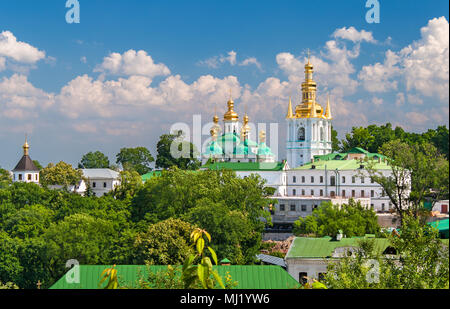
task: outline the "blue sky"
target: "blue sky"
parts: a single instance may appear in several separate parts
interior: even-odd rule
[[[147,146],[156,157],[155,146],[159,136],[167,132],[174,122],[192,122],[192,114],[201,114],[205,123],[210,121],[215,105],[221,114],[225,109],[228,89],[232,88],[238,112],[243,113],[245,105],[252,122],[280,122],[279,154],[283,156],[285,108],[290,95],[297,104],[306,50],[310,49],[319,87],[319,104],[326,94],[331,93],[335,126],[342,137],[353,126],[390,122],[416,132],[448,123],[448,73],[448,1],[380,1],[380,24],[367,24],[365,1],[200,1],[80,0],[81,24],[66,24],[65,0],[28,1],[0,1],[0,32],[3,36],[3,44],[11,44],[12,40],[23,43],[15,45],[22,58],[2,49],[0,39],[0,167],[12,169],[20,156],[25,132],[29,133],[32,157],[45,164],[62,160],[75,165],[87,151],[101,150],[109,155],[111,162],[121,147]],[[110,67],[113,59],[121,59],[121,66]],[[437,89],[429,89],[431,85],[438,85]]]

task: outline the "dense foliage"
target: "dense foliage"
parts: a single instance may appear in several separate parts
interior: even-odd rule
[[[330,263],[324,281],[328,288],[341,289],[449,289],[449,255],[448,240],[445,242],[438,238],[438,231],[427,225],[421,225],[418,219],[407,216],[404,223],[400,234],[393,234],[389,236],[390,246],[393,250],[390,255],[375,253],[373,240],[361,240],[358,250],[350,256],[346,256],[338,262]]]
[[[300,218],[294,222],[294,227],[293,231],[295,235],[310,235],[318,237],[328,236],[333,237],[337,235],[339,230],[344,232],[342,233],[348,237],[359,236],[363,236],[366,234],[376,234],[380,229],[375,212],[373,210],[364,208],[359,202],[357,203],[352,199],[350,199],[348,204],[344,204],[340,206],[331,204],[331,202],[322,203],[322,205],[314,210],[312,214],[304,218]]]
[[[191,143],[184,140],[184,135],[183,131],[179,131],[174,134],[165,134],[160,137],[157,146],[157,151],[156,168],[168,169],[174,167],[186,170],[196,170],[201,166],[201,162],[197,159],[199,154],[195,146]]]
[[[83,156],[79,164],[78,163],[78,168],[86,169],[103,168],[109,168],[110,166],[110,162],[107,156],[101,152],[99,151],[95,151],[97,152],[90,152],[84,155]]]
[[[217,251],[220,258],[226,257],[236,263],[252,263],[259,246],[264,225],[257,218],[269,216],[263,209],[270,202],[266,199],[262,181],[259,177],[238,178],[233,172],[205,171],[188,171],[174,170],[163,172],[162,176],[153,178],[145,184],[139,183],[135,172],[126,172],[121,175],[128,180],[116,190],[102,197],[85,197],[72,193],[48,189],[34,184],[18,183],[11,184],[8,179],[0,181],[0,282],[11,282],[22,288],[35,288],[38,281],[42,282],[42,288],[48,288],[67,272],[66,261],[76,259],[83,265],[95,264],[100,265],[122,265],[151,263],[179,265],[193,251],[190,247],[190,232],[196,227],[213,230],[215,237],[209,245]]]
[[[355,147],[360,147],[372,153],[377,153],[384,144],[394,140],[399,140],[410,145],[426,143],[429,143],[435,146],[438,151],[448,159],[449,159],[449,129],[445,126],[439,126],[434,130],[431,129],[423,133],[417,133],[405,132],[400,126],[393,129],[391,124],[387,123],[386,125],[376,126],[378,125],[370,125],[367,127],[353,127],[351,133],[346,134],[345,138],[341,142],[341,151],[345,152]]]
[[[147,148],[143,147],[137,147],[135,148],[122,148],[116,156],[116,163],[121,164],[123,169],[129,171],[135,171],[141,175],[144,175],[152,170],[151,163],[154,162],[154,159],[150,152]]]

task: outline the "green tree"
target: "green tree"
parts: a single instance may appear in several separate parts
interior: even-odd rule
[[[411,145],[399,140],[393,140],[383,145],[380,152],[387,157],[386,160],[391,169],[391,173],[387,174],[375,168],[376,162],[367,159],[366,169],[372,180],[377,183],[383,188],[383,192],[388,196],[400,218],[401,222],[406,212],[417,216],[422,209],[425,197],[431,198],[433,203],[444,196],[448,196],[448,162],[438,151],[434,146],[428,143],[415,144]]]
[[[198,160],[199,154],[195,146],[191,143],[184,140],[185,136],[182,130],[175,133],[177,134],[166,134],[161,136],[157,146],[157,151],[156,168],[168,169],[174,167],[185,170],[197,170],[201,166],[201,162]],[[174,156],[171,154],[174,152]]]
[[[437,231],[426,225],[421,225],[419,220],[406,215],[400,235],[394,234],[389,236],[390,247],[394,249],[393,255],[387,256],[375,251],[374,243],[370,240],[361,240],[358,248],[351,256],[346,256],[335,262],[330,262],[324,282],[329,288],[340,289],[449,289],[449,258],[448,241],[446,244],[439,239]]]
[[[179,265],[183,263],[187,257],[193,253],[193,251],[190,245],[190,234],[194,228],[194,226],[179,219],[173,219],[171,218],[149,226],[146,231],[137,235],[135,243],[136,260],[138,264],[161,265]]]
[[[143,182],[141,176],[135,171],[121,171],[120,176],[121,184],[113,190],[112,194],[115,198],[129,202],[131,202],[131,200],[139,189],[143,186]]]
[[[338,133],[332,126],[331,129],[332,148],[332,152],[336,152],[340,150],[340,143],[341,143],[338,138]]]
[[[43,167],[38,160],[33,160],[34,165],[40,170],[44,169],[43,168]]]
[[[83,156],[80,163],[78,164],[78,168],[83,169],[105,168],[109,168],[110,167],[110,163],[108,157],[100,151],[95,151],[97,152],[90,152],[84,155]]]
[[[116,161],[117,164],[121,164],[124,170],[130,171],[133,170],[137,172],[141,175],[143,175],[151,171],[152,169],[150,166],[150,164],[155,161],[150,152],[147,148],[143,147],[138,147],[134,148],[122,148],[116,156],[117,160]]]
[[[0,168],[0,187],[8,185],[12,183],[12,179],[9,171],[8,171],[4,169]]]
[[[339,230],[342,230],[347,237],[359,236],[363,236],[366,234],[375,234],[379,231],[379,227],[376,215],[373,210],[364,208],[358,201],[357,203],[352,199],[350,199],[348,204],[338,205],[334,205],[330,202],[322,203],[322,205],[314,210],[312,214],[304,218],[300,218],[294,222],[294,226],[293,231],[295,235],[299,235],[312,234],[317,237],[329,236],[333,237],[337,235]]]
[[[55,165],[51,163],[45,168],[40,171],[40,183],[44,186],[55,185],[59,185],[63,186],[66,190],[70,185],[74,185],[78,184],[81,180],[83,175],[81,170],[76,170],[69,164],[61,161]]]

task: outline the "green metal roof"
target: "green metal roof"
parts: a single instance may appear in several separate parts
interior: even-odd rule
[[[296,170],[307,170],[312,169],[313,164],[317,170],[324,170],[326,165],[327,170],[354,170],[359,169],[361,165],[366,165],[365,161],[362,163],[358,160],[322,160],[318,161],[312,162],[299,167],[293,169]],[[385,162],[380,163],[376,162],[373,167],[378,170],[389,170],[392,168]]]
[[[278,266],[266,265],[247,265],[243,266],[237,265],[229,266],[213,266],[222,278],[226,276],[228,271],[231,276],[233,281],[238,282],[236,289],[282,289],[299,288],[298,282],[288,274],[285,270]],[[98,289],[98,285],[102,271],[107,268],[112,267],[105,265],[80,265],[80,283],[68,283],[65,275],[53,285],[50,289]],[[146,278],[149,269],[154,273],[165,270],[168,266],[122,265],[118,265],[116,268],[118,272],[119,284],[128,287],[137,287],[136,284],[140,278]]]
[[[217,163],[207,164],[203,166],[202,165],[202,169],[217,170],[222,170],[227,169],[225,170],[242,171],[282,171],[285,165],[285,162],[277,162],[273,163],[263,162],[215,162]]]
[[[335,249],[339,247],[358,247],[358,241],[365,238],[361,237],[343,238],[339,241],[334,240],[330,237],[316,238],[310,237],[296,237],[293,242],[286,258],[322,258],[331,257]],[[385,238],[369,238],[375,242],[375,250],[381,253],[389,246],[389,240]]]
[[[149,180],[154,177],[161,176],[162,172],[160,171],[152,171],[152,172],[145,174],[141,176],[143,182],[145,182]]]

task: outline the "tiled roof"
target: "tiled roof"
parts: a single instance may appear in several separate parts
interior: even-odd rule
[[[24,155],[13,170],[13,172],[16,171],[28,171],[39,172],[39,170],[35,165],[31,159],[28,155]]]

